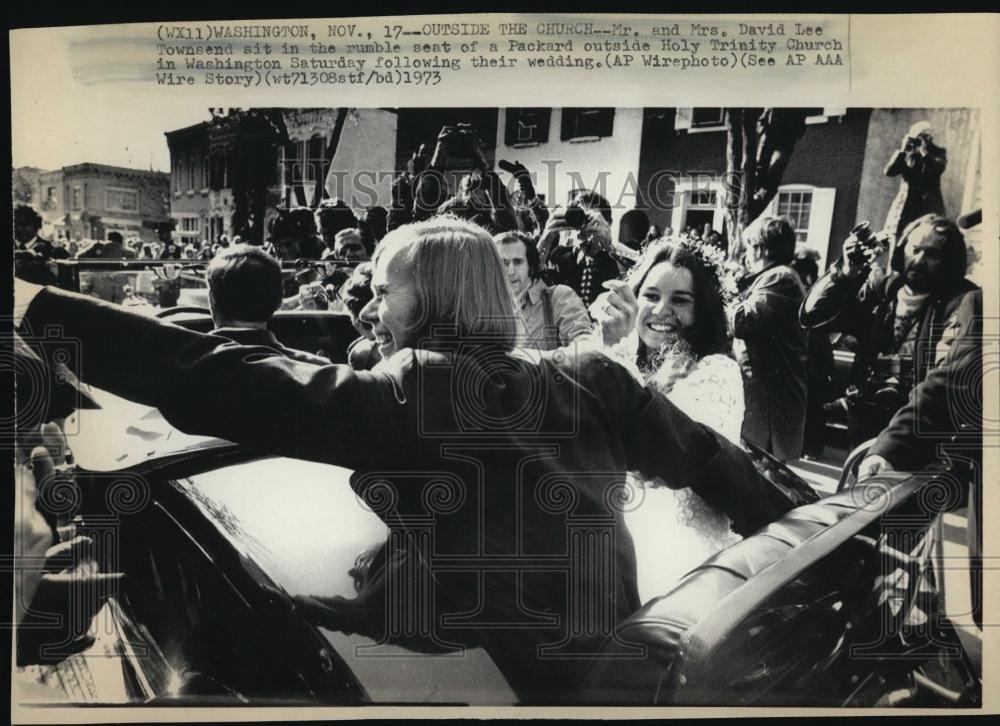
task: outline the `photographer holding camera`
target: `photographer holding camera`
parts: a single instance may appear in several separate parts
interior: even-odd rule
[[[618,279],[622,271],[613,254],[610,224],[607,220],[610,216],[610,206],[606,215],[597,207],[589,206],[586,199],[574,198],[568,206],[553,211],[540,238],[538,246],[543,268],[547,270],[550,283],[567,285],[576,293],[588,308],[604,290],[603,283],[608,280]]]
[[[904,269],[902,273],[887,269],[890,241],[886,234],[874,235],[866,223],[859,224],[845,242],[842,257],[817,281],[800,308],[800,322],[806,328],[847,333],[858,340],[847,394],[836,403],[846,409],[851,447],[881,432],[895,412],[904,405],[913,387],[924,379],[927,371],[945,358],[956,331],[964,326],[961,314],[965,297],[980,288],[966,279],[967,253],[964,235],[952,221],[930,213],[910,223],[896,246],[903,248]]]
[[[945,215],[945,208],[940,186],[940,180],[947,164],[945,149],[933,144],[932,129],[928,122],[923,121],[914,124],[903,137],[900,148],[895,152],[884,169],[884,174],[889,177],[900,176],[900,187],[887,216],[884,228],[897,241],[912,221],[926,214]]]
[[[518,223],[507,189],[487,158],[476,131],[470,124],[460,123],[454,126],[446,125],[441,128],[432,155],[428,158],[426,145],[422,145],[407,162],[407,170],[395,179],[392,186],[393,204],[388,217],[389,230],[414,221],[422,221],[438,214],[449,213],[457,217],[471,221],[488,230],[492,234],[518,229]],[[454,194],[449,194],[446,172],[466,172]]]

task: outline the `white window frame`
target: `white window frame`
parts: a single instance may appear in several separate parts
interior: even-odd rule
[[[833,107],[824,107],[821,114],[810,116],[805,119],[805,124],[810,125],[824,123],[828,122],[832,118],[845,116],[847,112],[847,108]]]
[[[819,255],[818,265],[821,272],[826,269],[836,192],[836,188],[827,188],[804,184],[786,184],[780,186],[777,193],[763,214],[770,216],[777,216],[777,211],[779,198],[782,193],[809,192],[813,195],[809,213],[810,219],[805,242],[801,243],[811,250],[815,250]]]
[[[675,132],[685,131],[692,134],[696,133],[715,132],[728,130],[728,123],[726,120],[724,108],[722,110],[722,124],[713,126],[703,126],[695,127],[693,124],[693,117],[694,107],[677,107],[675,115],[674,126]]]
[[[183,240],[192,238],[201,239],[203,228],[202,218],[199,214],[184,213],[171,215],[177,222],[177,226],[171,233],[173,238]],[[191,230],[185,229],[185,221],[192,220],[195,224],[195,229]]]
[[[564,143],[587,143],[598,142],[604,139],[609,139],[614,137],[614,127],[612,124],[612,132],[606,136],[594,135],[579,135],[571,136],[564,140]],[[581,107],[583,110],[576,117],[576,122],[589,111],[597,113],[604,107]],[[566,122],[565,109],[560,109],[560,114],[559,125],[561,139],[561,134],[562,125]],[[612,109],[613,112],[618,109]]]
[[[725,217],[725,186],[721,180],[708,180],[704,178],[682,177],[676,183],[674,189],[674,204],[671,216],[671,227],[675,233],[679,233],[686,225],[687,212],[691,209],[706,209],[707,207],[691,204],[691,194],[695,191],[711,190],[715,192],[716,200],[713,210],[712,228],[720,231],[724,229]]]

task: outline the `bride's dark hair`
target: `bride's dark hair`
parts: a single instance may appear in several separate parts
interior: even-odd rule
[[[719,267],[711,258],[711,252],[701,249],[695,242],[671,240],[651,245],[648,253],[634,274],[632,288],[637,297],[651,269],[658,264],[665,262],[688,270],[692,275],[695,311],[695,324],[689,329],[682,331],[681,337],[697,360],[712,354],[732,355],[732,343],[728,328],[724,305],[724,292]],[[648,350],[640,338],[638,355],[640,366],[648,364],[656,352]]]

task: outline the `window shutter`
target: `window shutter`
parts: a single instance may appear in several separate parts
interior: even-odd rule
[[[607,137],[613,134],[614,108],[562,108],[561,140],[565,141],[578,138],[595,137]]]
[[[539,143],[545,143],[548,141],[551,122],[552,108],[545,108],[543,109],[537,109],[538,113],[536,117],[538,124],[537,139]]]
[[[525,143],[544,143],[548,141],[551,118],[551,109],[545,108],[507,108],[505,115],[505,121],[504,142],[507,147]],[[519,133],[521,123],[535,127],[529,139],[523,138],[523,134]]]
[[[820,253],[819,268],[822,273],[826,268],[835,199],[836,188],[814,188],[812,206],[810,212],[810,220],[807,244],[810,248]]]

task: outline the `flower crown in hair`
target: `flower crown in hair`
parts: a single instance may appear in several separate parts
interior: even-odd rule
[[[648,272],[648,263],[663,249],[669,246],[685,251],[695,258],[711,279],[717,280],[718,285],[717,290],[725,305],[739,297],[735,274],[726,253],[715,246],[685,238],[675,237],[661,237],[649,243],[634,269]]]

